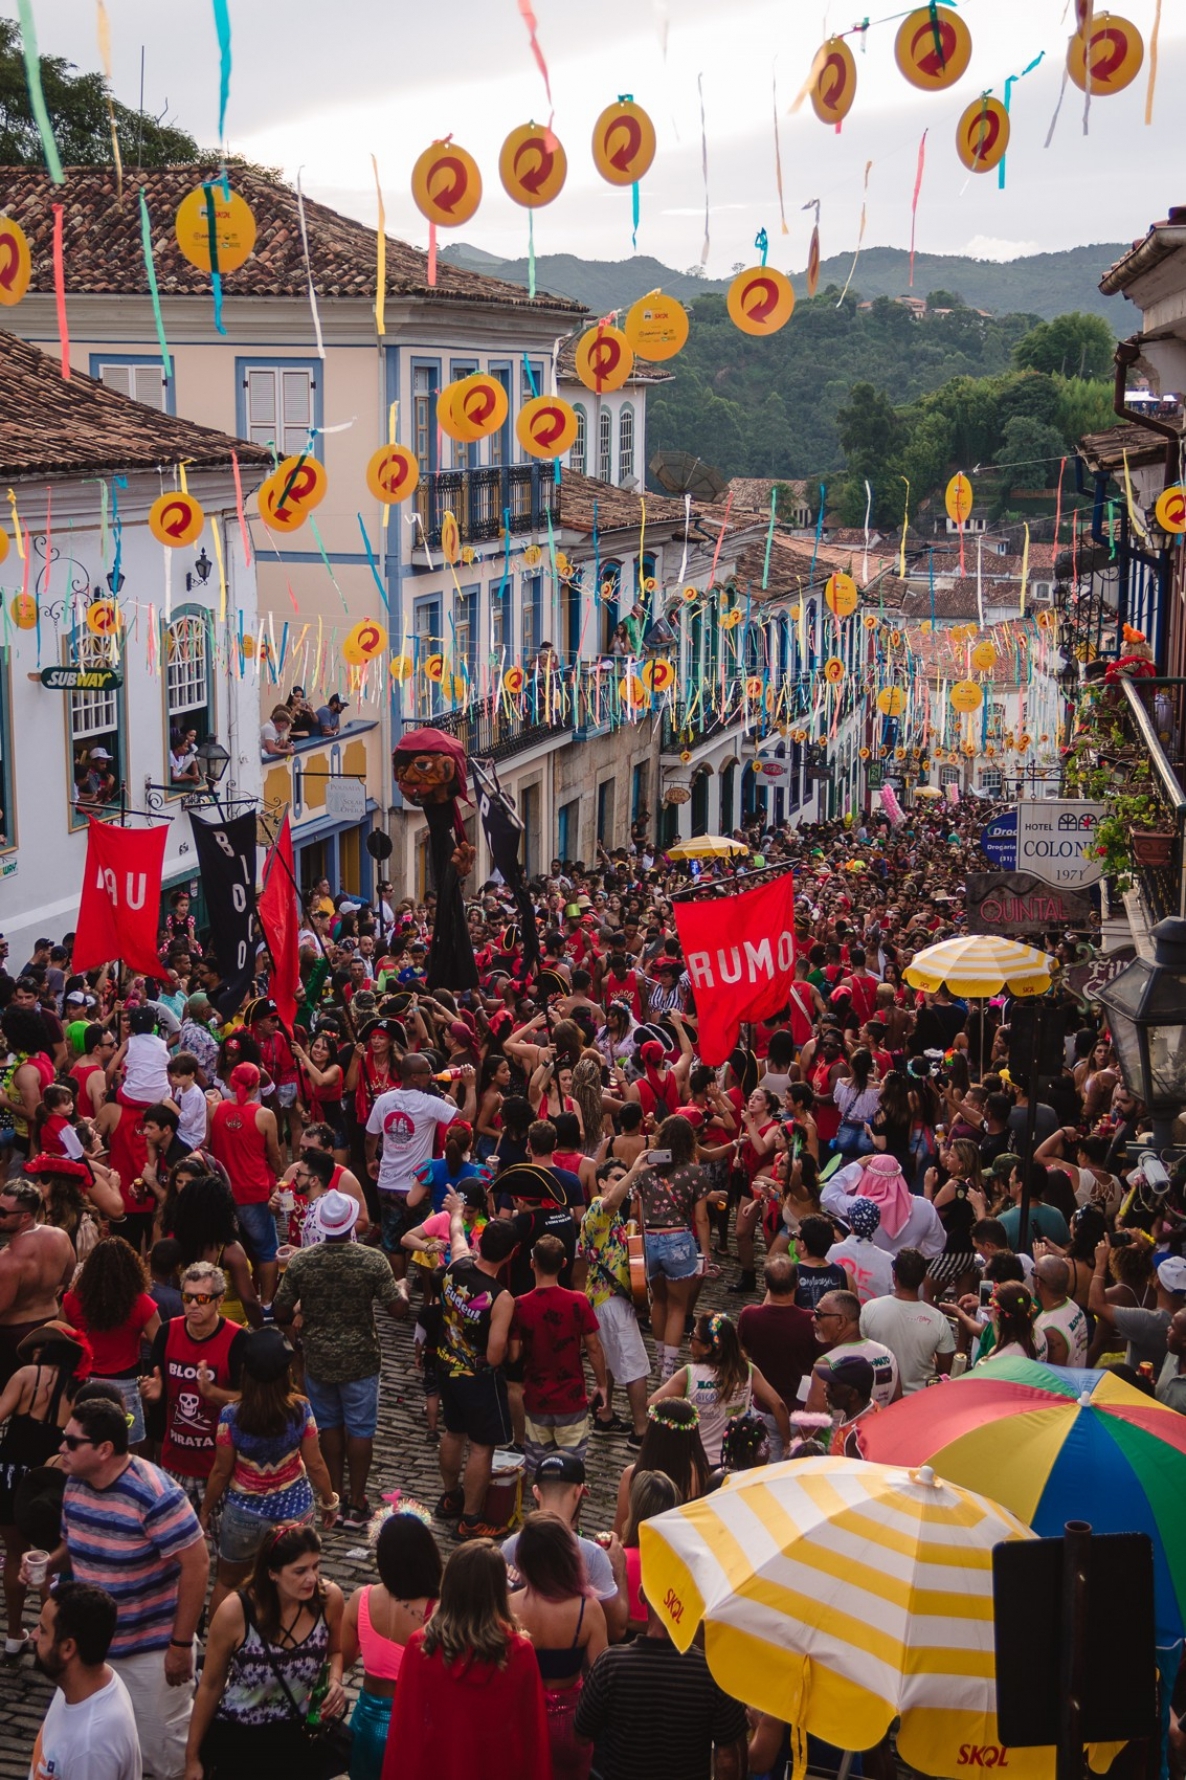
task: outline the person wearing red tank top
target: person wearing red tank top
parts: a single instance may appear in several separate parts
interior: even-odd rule
[[[261,1072],[255,1064],[241,1061],[231,1072],[230,1083],[235,1099],[220,1102],[211,1118],[211,1149],[229,1176],[240,1225],[258,1272],[261,1306],[270,1306],[278,1275],[276,1223],[268,1203],[283,1170],[275,1115],[259,1103]]]

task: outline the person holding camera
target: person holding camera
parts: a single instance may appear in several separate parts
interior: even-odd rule
[[[638,1177],[637,1189],[644,1232],[647,1277],[651,1292],[652,1331],[660,1350],[660,1377],[665,1381],[673,1376],[678,1366],[686,1319],[693,1306],[702,1277],[717,1277],[719,1269],[711,1259],[707,1198],[711,1184],[709,1171],[696,1163],[697,1148],[694,1129],[687,1119],[677,1114],[664,1119],[658,1130],[656,1147],[647,1152],[647,1166]]]

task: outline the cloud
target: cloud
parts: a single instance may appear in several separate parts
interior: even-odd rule
[[[1034,241],[1023,241],[1003,239],[984,235],[975,235],[960,251],[971,258],[999,262],[1007,262],[1043,251],[1041,243]]]

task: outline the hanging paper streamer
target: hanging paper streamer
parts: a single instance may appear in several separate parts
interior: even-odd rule
[[[549,138],[551,135],[554,116],[554,104],[551,93],[549,71],[538,40],[538,22],[530,0],[518,0],[519,10],[528,31],[530,46],[535,60],[543,79],[550,110],[548,129]]]
[[[790,114],[797,114],[817,83],[826,63],[829,45],[825,42],[816,52],[806,79],[788,110]]]
[[[789,233],[785,209],[780,140],[776,66],[772,73],[772,92],[776,179],[780,210],[781,233],[785,235]]]
[[[64,175],[43,92],[40,70],[40,60],[31,4],[31,0],[18,0],[22,49],[31,108],[41,138],[47,166],[52,182],[59,185],[64,183]]]
[[[53,242],[52,255],[56,308],[61,348],[61,365],[63,378],[68,381],[71,375],[70,360],[70,348],[67,321],[65,293],[63,245],[64,213],[62,204],[54,203],[53,208]]]
[[[154,320],[161,353],[163,376],[167,382],[173,376],[165,332],[152,245],[150,219],[144,187],[140,186],[139,196],[142,249],[153,310]]]
[[[903,481],[906,489],[900,549],[899,568],[899,579],[904,580],[906,572],[906,543],[909,518],[910,483],[906,477],[900,475],[899,479]]]
[[[1019,74],[1007,78],[1004,89],[1003,105],[1007,118],[1010,112],[1012,89],[1018,82],[1036,69],[1044,59],[1045,51],[1041,51]],[[1006,181],[1006,158],[1002,157],[998,169],[998,188],[1004,190]]]
[[[1147,127],[1153,122],[1154,96],[1158,65],[1159,36],[1162,8],[1162,0],[1156,0],[1154,16],[1149,45],[1149,67],[1144,120]]]
[[[764,592],[768,586],[770,560],[776,523],[777,483],[771,488],[771,505],[764,560],[762,581],[761,585]]]
[[[807,270],[807,291],[809,298],[814,296],[818,288],[820,264],[820,220],[821,200],[809,200],[802,207],[803,211],[814,210],[815,221],[809,247]]]
[[[222,285],[219,254],[217,211],[214,189],[215,182],[204,182],[202,188],[205,198],[205,215],[207,235],[207,244],[210,266],[214,322],[217,331],[225,335],[226,331],[222,315]],[[223,189],[229,201],[229,184],[224,175],[222,183]]]
[[[104,76],[109,88],[113,80],[109,20],[104,0],[97,0],[97,39]],[[122,201],[123,169],[112,97],[109,90],[106,95],[113,155],[117,182],[117,197]]]
[[[1020,615],[1024,617],[1028,577],[1028,572],[1030,548],[1030,530],[1027,522],[1024,528],[1023,556],[1021,574],[1020,607],[1019,606]]]
[[[213,8],[220,55],[219,122],[218,131],[220,143],[225,141],[225,119],[229,95],[232,66],[231,28],[227,0],[213,0]]]
[[[429,287],[435,287],[437,283],[437,232],[435,222],[429,222],[427,273],[427,283]]]
[[[925,128],[920,141],[911,210],[911,228],[909,286],[913,288],[914,278],[915,244],[917,212],[925,166],[926,140],[929,131]]]
[[[376,186],[378,213],[376,240],[376,293],[374,309],[377,333],[382,338],[385,334],[386,239],[385,234],[385,210],[376,157],[373,153],[371,157]]]
[[[701,72],[698,76],[698,85],[702,141],[702,170],[705,205],[705,230],[700,262],[702,267],[707,266],[710,250],[710,213],[707,146],[706,122],[703,87],[703,76]]]
[[[298,207],[298,218],[308,290],[318,357],[325,360],[325,352],[320,323],[309,249],[301,180],[301,169],[298,169],[297,189]]]
[[[250,566],[252,561],[249,532],[246,519],[243,496],[240,468],[237,453],[232,450],[231,456],[236,498],[237,511],[244,554],[245,566]]]
[[[867,197],[870,174],[873,163],[870,159],[865,165],[862,200],[857,244],[849,274],[837,305],[838,308],[842,306],[852,282],[860,252],[866,227],[867,213]]]

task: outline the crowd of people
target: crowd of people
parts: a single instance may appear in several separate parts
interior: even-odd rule
[[[713,1068],[699,1058],[696,998],[679,945],[672,900],[692,879],[645,841],[587,866],[559,860],[532,889],[542,961],[526,967],[521,913],[501,882],[474,887],[467,913],[480,987],[428,987],[434,903],[310,892],[301,933],[303,1002],[289,1030],[269,995],[264,954],[255,995],[228,1019],[216,948],[182,891],[170,899],[157,977],[71,970],[71,937],[41,941],[16,975],[0,939],[0,1140],[0,1504],[8,1662],[35,1657],[56,1685],[30,1771],[64,1780],[235,1780],[274,1759],[295,1779],[349,1772],[353,1780],[585,1780],[702,1780],[787,1772],[788,1729],[721,1692],[697,1646],[680,1656],[642,1585],[639,1526],[745,1469],[811,1453],[861,1458],[863,1429],[892,1402],[995,1355],[1115,1370],[1186,1414],[1186,1201],[1181,1180],[1150,1164],[1145,1109],[1127,1092],[1101,1012],[1074,993],[1068,968],[1092,954],[1093,934],[1048,934],[1066,1046],[1060,1072],[1030,1081],[1006,997],[985,1007],[910,988],[904,974],[917,951],[963,928],[963,888],[985,812],[940,808],[748,836],[764,863],[794,870],[796,959],[784,1006]],[[375,1484],[375,1437],[391,1404],[389,1320],[407,1321],[422,1394],[416,1438],[439,1462],[440,1496],[414,1501],[399,1467]],[[336,1532],[370,1542],[373,1579],[346,1595],[329,1576]],[[592,1451],[619,1474],[616,1507],[589,1504]]]

